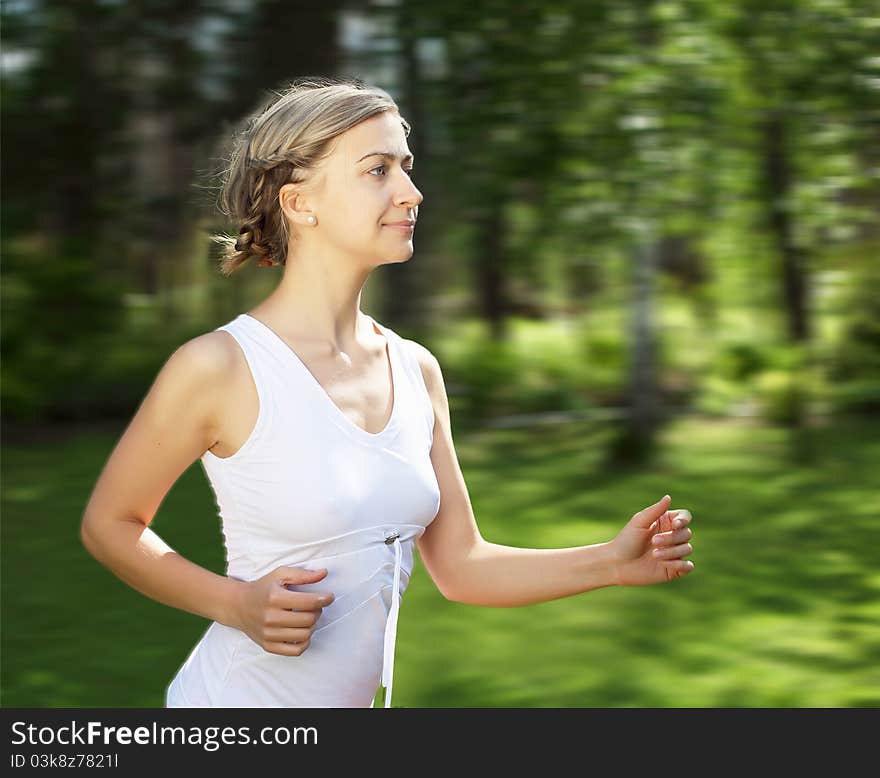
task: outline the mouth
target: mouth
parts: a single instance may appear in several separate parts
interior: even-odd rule
[[[392,223],[384,224],[383,227],[402,232],[407,233],[412,233],[414,230],[415,222],[398,222],[396,223]]]

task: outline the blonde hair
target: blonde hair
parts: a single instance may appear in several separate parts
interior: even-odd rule
[[[390,111],[398,115],[408,137],[411,127],[399,113],[398,105],[384,90],[365,84],[358,79],[340,79],[321,77],[303,77],[291,82],[249,117],[235,134],[226,167],[220,174],[222,181],[218,207],[229,220],[241,225],[237,238],[224,234],[212,234],[212,240],[223,246],[219,271],[227,277],[237,270],[251,257],[257,257],[258,266],[286,265],[289,235],[287,222],[278,202],[279,189],[286,183],[310,183],[311,173],[332,150],[332,141],[351,127],[381,112]]]

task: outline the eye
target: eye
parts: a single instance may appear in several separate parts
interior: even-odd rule
[[[414,174],[414,168],[403,168],[410,178],[412,178]],[[386,166],[384,164],[372,169],[368,172],[372,173],[377,170],[385,170]]]

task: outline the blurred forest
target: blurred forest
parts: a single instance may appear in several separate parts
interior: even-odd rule
[[[36,444],[71,426],[122,431],[165,360],[183,341],[222,325],[270,292],[281,269],[248,267],[228,279],[219,274],[213,232],[237,233],[215,207],[225,139],[262,98],[300,75],[354,77],[388,90],[411,125],[417,184],[425,196],[411,260],[376,271],[364,291],[364,308],[379,321],[434,351],[443,368],[464,465],[482,483],[466,431],[589,423],[610,434],[601,445],[614,467],[653,461],[672,422],[747,425],[746,442],[780,429],[796,462],[822,461],[824,431],[851,430],[833,450],[866,457],[880,409],[880,14],[875,0],[562,0],[548,2],[387,0],[307,3],[296,0],[5,0],[2,6],[2,390],[0,404],[7,442]],[[41,498],[40,475],[57,462],[46,446],[7,462],[6,516],[23,515]],[[89,449],[81,469],[68,478],[66,535],[113,441],[98,437],[67,452]],[[51,683],[13,672],[13,698],[31,705]],[[655,478],[629,512],[623,485],[616,506],[628,514],[676,490]],[[880,510],[865,480],[847,495],[867,524]],[[164,656],[163,674],[174,668],[190,634]],[[864,572],[868,546],[859,541],[849,562]],[[30,638],[19,632],[9,639],[21,662]],[[802,704],[795,693],[748,700]],[[56,702],[74,705],[88,697],[73,688]],[[880,700],[853,692],[824,700]],[[619,700],[628,689],[608,688],[607,700]],[[742,700],[729,691],[701,700]],[[547,543],[570,544],[573,538],[546,537]],[[516,543],[536,545],[527,532]]]
[[[880,405],[880,20],[869,0],[599,2],[297,2],[230,0],[52,3],[10,0],[3,5],[2,411],[4,419],[56,421],[130,415],[164,360],[183,340],[219,325],[268,292],[278,277],[255,267],[226,280],[217,272],[212,230],[238,231],[214,208],[224,138],[267,92],[303,74],[354,76],[389,90],[414,128],[409,142],[419,162],[416,179],[426,198],[411,261],[378,272],[365,291],[370,310],[448,359],[460,425],[491,415],[563,410],[622,414],[640,442],[676,408],[724,414],[759,410],[787,424],[839,412],[876,412]],[[570,345],[571,351],[525,348],[535,365],[518,359],[511,332],[516,325]]]

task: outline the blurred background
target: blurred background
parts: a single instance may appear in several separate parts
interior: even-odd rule
[[[605,589],[523,608],[480,608],[444,601],[418,560],[401,610],[393,701],[400,707],[874,707],[880,704],[880,187],[880,14],[873,0],[560,0],[553,2],[214,0],[6,0],[2,5],[2,700],[9,707],[162,707],[166,686],[209,622],[145,598],[96,562],[79,543],[79,522],[97,475],[165,360],[184,341],[221,325],[266,296],[280,279],[280,268],[247,267],[229,279],[219,275],[213,231],[238,232],[214,207],[221,143],[263,95],[302,75],[356,77],[389,91],[411,124],[417,183],[424,195],[412,259],[374,272],[363,294],[364,311],[435,352],[444,371],[458,453],[482,535],[492,542],[542,549],[609,541],[634,513],[668,493],[694,516],[694,573],[664,586]],[[225,563],[217,509],[200,463],[193,463],[165,500],[151,527],[182,555],[222,575]]]

